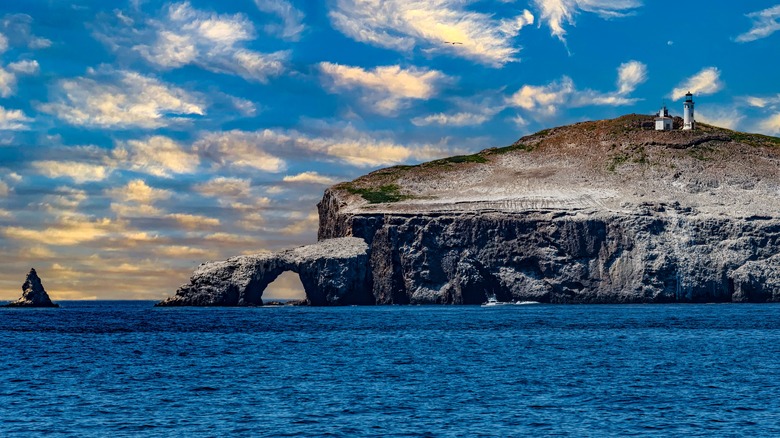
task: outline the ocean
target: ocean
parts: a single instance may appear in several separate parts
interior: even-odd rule
[[[152,302],[61,302],[61,309],[0,309],[0,436],[38,436],[119,437],[130,436],[538,436],[780,436],[780,304],[665,305],[537,305],[484,308],[477,306],[392,306],[321,308],[295,307],[255,308],[154,308]]]

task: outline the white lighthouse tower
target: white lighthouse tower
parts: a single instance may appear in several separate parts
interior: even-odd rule
[[[684,109],[684,113],[683,117],[684,121],[683,130],[695,130],[694,107],[694,103],[692,97],[692,93],[688,92],[685,96]]]

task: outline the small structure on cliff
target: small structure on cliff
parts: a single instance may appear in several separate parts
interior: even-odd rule
[[[22,288],[22,296],[16,301],[5,305],[4,307],[59,307],[59,305],[52,302],[43,286],[40,278],[39,278],[35,269],[31,269],[27,276]]]

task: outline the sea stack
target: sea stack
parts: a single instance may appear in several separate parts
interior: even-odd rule
[[[21,297],[16,301],[5,305],[5,307],[59,307],[59,305],[52,302],[44,288],[41,281],[36,272],[35,269],[31,269],[27,276],[22,288],[23,292]]]

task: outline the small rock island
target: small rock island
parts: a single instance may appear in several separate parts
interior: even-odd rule
[[[188,283],[160,305],[202,305],[225,306],[260,305],[264,287],[287,269],[299,272],[310,305],[393,304],[478,304],[491,295],[502,301],[535,301],[552,303],[780,302],[780,138],[738,132],[674,117],[657,125],[656,117],[632,114],[611,120],[591,121],[546,130],[519,139],[511,145],[411,166],[389,167],[327,189],[319,206],[318,244],[270,255],[247,256],[201,265]]]
[[[53,303],[45,290],[39,277],[35,269],[31,269],[27,276],[22,288],[23,294],[18,300],[5,305],[2,307],[42,307],[55,308],[60,306],[57,304]]]

